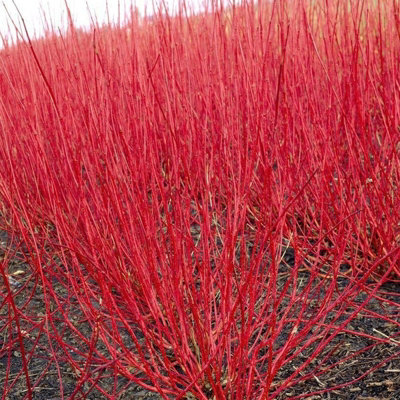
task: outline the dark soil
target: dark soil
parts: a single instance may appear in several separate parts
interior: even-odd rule
[[[331,353],[328,364],[333,363],[368,346],[372,347],[322,374],[296,384],[278,399],[289,399],[304,395],[306,399],[385,400],[400,400],[400,338],[389,343],[374,345],[370,339],[344,332],[336,337],[310,367],[312,372],[325,354]],[[46,311],[42,290],[32,278],[34,274],[20,252],[16,252],[8,265],[6,273],[13,293],[16,307],[25,316],[20,318],[23,345],[29,359],[28,370],[31,382],[35,386],[32,390],[34,400],[54,400],[63,398],[86,399],[108,399],[98,388],[93,388],[87,381],[80,385],[80,378],[66,358],[54,337],[46,335]],[[23,368],[21,348],[15,324],[12,320],[13,312],[4,301],[7,291],[2,277],[0,275],[0,399],[17,400],[27,398],[28,390]],[[368,304],[367,309],[374,313],[374,318],[364,312],[357,315],[348,328],[357,332],[363,332],[376,337],[388,337],[400,333],[396,324],[388,322],[384,317],[390,315],[393,321],[400,321],[400,308],[396,304],[400,304],[400,285],[396,283],[387,283],[381,287],[381,292],[388,292],[385,296],[393,301],[392,306],[373,298]],[[109,395],[114,394],[114,399],[161,399],[161,396],[148,391],[122,377],[106,376],[106,369],[99,368],[96,376],[96,369],[92,370],[92,378],[98,378],[98,386]],[[90,339],[93,330],[77,307],[73,309],[74,299],[67,296],[66,289],[62,282],[53,281],[53,289],[61,299],[65,299],[70,309],[68,314],[73,325],[84,335]],[[303,354],[281,370],[276,379],[276,387],[290,375],[314,349],[308,348]],[[79,338],[70,329],[63,329],[64,323],[61,316],[53,319],[56,326],[47,330],[62,332],[64,342],[78,346]],[[311,396],[306,394],[342,385],[366,373],[373,367],[389,357],[394,357],[391,361],[381,366],[350,386]],[[290,249],[286,249],[285,262],[280,272],[284,281],[285,271],[294,261]],[[7,244],[7,236],[2,232],[0,238],[3,248],[2,255]],[[97,348],[106,354],[107,350],[98,339]],[[306,269],[299,275],[299,279],[307,280],[308,274]],[[367,294],[361,293],[356,300],[361,304]],[[345,278],[338,281],[339,288],[348,284]],[[57,361],[48,358],[53,354],[57,354]],[[285,340],[283,336],[277,346],[282,345]]]

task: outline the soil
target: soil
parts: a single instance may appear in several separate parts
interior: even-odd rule
[[[16,252],[8,265],[6,272],[14,298],[16,308],[23,311],[24,318],[20,319],[23,344],[28,356],[32,356],[28,363],[28,370],[32,384],[38,383],[32,390],[34,400],[79,399],[108,399],[112,393],[115,399],[148,399],[152,400],[161,399],[161,396],[146,390],[124,378],[98,374],[98,384],[109,397],[86,382],[79,388],[79,377],[63,354],[55,339],[45,334],[43,327],[46,323],[46,312],[43,294],[38,285],[32,278],[34,274],[20,253]],[[393,400],[400,399],[400,341],[394,339],[389,343],[374,345],[371,339],[345,333],[337,336],[324,350],[316,363],[326,354],[330,352],[329,363],[333,364],[337,361],[368,346],[372,346],[369,350],[354,356],[345,363],[340,363],[322,375],[316,375],[311,379],[298,383],[286,391],[278,399],[290,399],[305,395],[304,399],[385,400]],[[9,400],[18,400],[27,398],[28,390],[23,369],[21,347],[16,334],[16,327],[9,317],[13,312],[4,301],[7,291],[2,277],[0,275],[0,399]],[[350,329],[378,337],[393,336],[398,330],[398,325],[386,321],[384,317],[390,315],[393,321],[400,322],[400,283],[387,283],[380,288],[393,303],[388,305],[378,299],[372,299],[367,307],[375,317],[360,312],[351,323]],[[70,309],[71,321],[81,334],[90,338],[93,330],[81,314],[77,306],[76,310]],[[287,378],[305,358],[309,357],[313,349],[309,348],[291,363],[281,370],[276,380],[276,385]],[[391,361],[381,366],[350,386],[311,396],[306,394],[343,384],[355,379],[389,357],[393,357]],[[55,322],[55,329],[63,332],[65,342],[75,346],[79,340],[77,335],[69,329],[63,329],[64,322],[61,317]],[[285,269],[293,265],[294,259],[291,250],[287,248],[284,263],[279,271],[284,282]],[[53,288],[62,300],[66,295],[66,290],[62,282],[53,281]],[[3,256],[8,236],[1,231],[0,240],[3,244]],[[299,279],[307,280],[308,272],[305,268],[299,275]],[[360,293],[355,302],[361,303],[365,298],[366,293]],[[49,359],[49,354],[58,354],[57,363]],[[341,279],[337,284],[343,287],[348,284],[347,279]],[[97,347],[106,353],[106,349],[99,339]],[[74,304],[73,298],[68,297],[68,305]],[[311,371],[318,365],[310,365]],[[286,340],[282,336],[281,345]],[[49,351],[51,345],[53,350]]]

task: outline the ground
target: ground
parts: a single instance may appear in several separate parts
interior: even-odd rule
[[[48,338],[39,328],[45,323],[45,303],[38,283],[31,279],[32,274],[29,266],[17,254],[8,264],[7,275],[15,300],[16,307],[26,315],[31,316],[30,327],[36,321],[37,328],[30,330],[27,319],[21,319],[21,330],[24,334],[23,342],[28,352],[35,345],[35,350],[28,366],[30,376],[33,383],[42,375],[38,386],[33,389],[33,400],[55,400],[61,398],[60,383],[61,376],[64,398],[70,398],[79,383],[79,377],[68,362],[63,360],[61,349],[52,351],[59,352],[58,371],[55,362],[49,362],[49,345],[55,346],[54,340]],[[380,400],[400,400],[400,342],[393,339],[390,343],[377,345],[339,365],[322,375],[298,384],[278,399],[289,399],[297,396],[340,385],[354,379],[389,357],[395,358],[348,387],[338,388],[328,393],[305,397],[307,399]],[[0,398],[11,400],[23,399],[27,394],[27,388],[25,376],[22,370],[22,355],[18,340],[10,343],[10,327],[15,330],[15,326],[9,319],[10,309],[3,302],[0,306]],[[377,316],[372,318],[361,313],[352,321],[349,329],[377,336],[389,336],[397,332],[397,326],[387,321],[383,316],[390,315],[399,321],[400,286],[398,283],[386,283],[381,289],[394,302],[390,305],[375,299],[369,303],[368,309]],[[114,386],[120,394],[117,398],[121,400],[126,399],[162,399],[159,395],[147,391],[121,377],[116,380],[104,375],[100,379],[103,390],[112,394]],[[365,347],[373,344],[370,339],[343,333],[328,345],[324,352],[332,352],[329,362],[333,363]],[[85,382],[73,398],[106,399],[97,389],[90,390],[90,385]],[[90,338],[92,329],[76,312],[71,314],[71,320],[76,328],[84,335]],[[297,363],[301,363],[301,358],[297,358],[279,372],[276,382],[276,386],[294,371]],[[64,340],[72,345],[76,344],[78,339],[74,333],[69,330],[64,330]],[[289,248],[286,252],[285,264],[281,269],[282,276],[293,261]],[[65,297],[65,287],[59,282],[54,282],[53,288],[61,298]],[[54,318],[57,330],[62,330],[63,320]],[[0,281],[0,292],[4,300],[6,291],[4,283]],[[3,392],[15,378],[15,383],[5,397]],[[365,294],[361,292],[357,301],[362,302]],[[8,240],[4,232],[1,237],[4,244]],[[308,271],[304,269],[302,278],[306,280]],[[346,281],[342,280],[338,285],[347,285]],[[26,305],[26,299],[32,296]],[[13,330],[12,337],[17,338]],[[99,341],[98,348],[103,345]],[[308,357],[308,353],[301,356]]]

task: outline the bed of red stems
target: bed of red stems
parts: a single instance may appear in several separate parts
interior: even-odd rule
[[[278,399],[309,379],[322,381],[325,373],[359,353],[330,360],[345,343],[339,339],[345,334],[370,338],[371,346],[398,342],[399,328],[386,335],[351,330],[350,324],[359,314],[400,326],[398,301],[387,298],[386,283],[400,283],[400,15],[397,1],[249,1],[230,6],[210,2],[205,12],[195,15],[185,3],[174,16],[161,9],[151,18],[132,12],[119,24],[100,26],[96,22],[86,32],[71,25],[65,31],[47,30],[46,38],[34,39],[16,22],[21,36],[14,44],[4,41],[0,56],[0,184],[1,228],[9,241],[2,251],[0,286],[0,353],[7,371],[3,399],[16,383],[11,373],[12,352],[21,352],[20,376],[26,380],[25,398],[31,400],[50,366],[55,366],[59,377],[59,398],[83,398],[96,389],[106,398],[118,399],[117,380],[122,378],[169,399]],[[77,384],[72,394],[64,390],[60,369],[67,362],[75,371]],[[43,352],[43,337],[46,341],[47,365],[40,374],[30,375],[30,362]],[[367,307],[372,300],[381,299],[393,312],[379,315]],[[23,284],[13,285],[11,266],[20,259]],[[112,390],[101,389],[104,376],[115,380]],[[295,398],[305,397],[335,389],[326,386]],[[392,357],[399,356],[400,347],[393,346]],[[37,296],[43,306],[35,307]],[[354,383],[358,376],[341,386]]]

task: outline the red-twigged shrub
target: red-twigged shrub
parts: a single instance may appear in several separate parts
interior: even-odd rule
[[[206,13],[188,17],[184,8],[174,17],[164,13],[151,18],[132,17],[126,26],[93,28],[89,33],[70,28],[68,34],[21,42],[0,53],[0,192],[3,228],[13,238],[1,270],[4,286],[0,300],[0,331],[5,332],[1,350],[9,370],[15,345],[20,347],[28,399],[45,376],[29,376],[29,367],[45,336],[50,350],[49,365],[56,364],[62,398],[86,397],[95,386],[108,398],[117,398],[119,376],[160,394],[164,398],[271,399],[289,396],[302,381],[317,380],[325,392],[335,385],[323,384],[323,376],[355,354],[342,355],[343,335],[357,335],[370,341],[370,347],[393,342],[393,337],[355,331],[348,325],[361,315],[399,326],[398,304],[380,288],[386,281],[400,279],[399,173],[399,80],[400,50],[397,2],[318,2],[294,1],[251,2],[227,8],[214,4]],[[9,285],[11,259],[17,254],[25,260],[27,283],[18,290]],[[75,371],[77,383],[71,394],[63,387],[61,366],[67,362]],[[381,316],[367,306],[378,298],[393,310]],[[41,312],[32,306],[36,295],[41,295]],[[112,379],[114,384],[106,391],[101,380]],[[7,377],[6,392],[15,384]],[[319,391],[311,388],[303,397]]]

